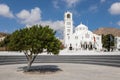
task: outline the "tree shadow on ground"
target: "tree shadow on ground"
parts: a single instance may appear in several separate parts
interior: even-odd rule
[[[20,70],[18,71],[23,71],[25,73],[38,73],[42,74],[51,73],[55,73],[61,71],[62,71],[58,66],[54,65],[38,65],[34,66],[31,66],[30,70],[28,72],[27,67],[27,66],[17,68]]]

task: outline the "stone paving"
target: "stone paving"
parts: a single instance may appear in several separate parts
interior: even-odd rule
[[[39,63],[37,64],[33,64],[33,66],[55,66],[55,67],[60,69],[61,71],[54,72],[45,74],[41,74],[37,73],[37,74],[28,73],[24,73],[21,69],[20,67],[22,67],[26,66],[26,64],[22,64],[10,65],[1,65],[0,68],[0,80],[120,80],[120,67],[116,67],[106,66],[99,65],[83,64],[79,64],[63,63]]]

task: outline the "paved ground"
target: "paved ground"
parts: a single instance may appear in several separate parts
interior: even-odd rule
[[[70,63],[83,64],[87,64],[100,65],[111,66],[116,67],[120,67],[120,55],[71,55],[73,56],[69,55],[64,56],[66,55],[54,56],[47,55],[49,56],[45,55],[40,55],[35,59],[35,63]],[[12,56],[14,55],[10,56],[6,56],[6,55],[4,56],[0,56],[0,65],[13,64],[24,64],[22,63],[26,64],[25,63],[27,64],[27,61],[25,56],[23,55],[18,55],[14,56],[16,55]]]
[[[35,66],[39,67],[44,65],[49,66],[60,69],[61,70],[63,71],[59,71],[47,74],[35,74],[23,73],[23,70],[22,72],[21,67],[23,67],[27,65],[25,64],[9,65],[1,65],[0,68],[0,80],[120,80],[120,68],[118,67],[103,66],[97,65],[84,64],[80,64],[64,63],[38,63],[40,64],[36,64],[32,65]]]
[[[36,60],[35,61],[35,65],[34,63],[33,68],[42,68],[43,70],[43,67],[47,68],[54,69],[54,71],[52,71],[48,69],[47,74],[41,73],[43,74],[36,74],[28,73],[24,73],[22,69],[26,66],[27,62],[25,57],[24,54],[16,55],[17,53],[12,51],[13,55],[11,55],[11,52],[4,52],[8,54],[3,55],[5,54],[2,51],[0,56],[0,80],[120,80],[120,57],[119,52],[109,53],[105,53],[105,55],[100,55],[104,53],[96,53],[92,52],[86,53],[80,53],[80,55],[79,56],[76,52],[77,55],[71,55],[74,53],[70,53],[70,55],[63,55],[56,56],[48,55],[42,55],[38,56]],[[91,54],[89,56],[87,54]],[[86,55],[84,55],[82,54],[86,54]],[[111,55],[108,55],[109,54]],[[117,54],[119,55],[116,55]]]

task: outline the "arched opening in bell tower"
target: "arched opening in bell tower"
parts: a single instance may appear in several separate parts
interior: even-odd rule
[[[71,18],[70,14],[67,14],[67,18]]]

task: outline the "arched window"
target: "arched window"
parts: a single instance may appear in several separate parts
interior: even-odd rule
[[[67,18],[70,18],[70,14],[67,14]]]
[[[70,32],[70,29],[67,29],[67,32]]]
[[[75,39],[78,39],[78,36],[75,36]]]
[[[70,36],[68,36],[68,39],[70,39]]]
[[[85,35],[86,38],[89,38],[90,36],[87,32]]]

